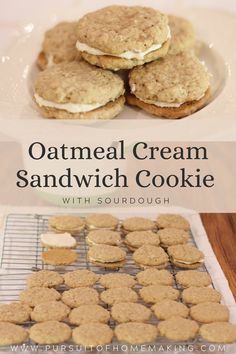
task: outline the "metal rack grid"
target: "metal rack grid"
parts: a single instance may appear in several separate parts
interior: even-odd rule
[[[2,254],[0,266],[0,303],[4,303],[14,301],[18,301],[19,292],[26,287],[26,278],[31,273],[43,269],[55,270],[62,273],[78,269],[88,269],[102,275],[107,272],[122,272],[135,275],[140,271],[140,267],[136,266],[132,259],[132,253],[128,251],[126,264],[122,268],[114,270],[98,267],[88,262],[87,257],[88,247],[85,240],[87,232],[85,229],[76,237],[78,244],[76,251],[78,255],[78,260],[73,265],[67,266],[59,266],[57,267],[44,264],[41,260],[41,253],[43,250],[40,243],[40,235],[48,230],[48,219],[51,215],[13,214],[9,214],[6,219],[3,240]],[[175,276],[179,269],[172,264],[165,268],[172,273],[174,280],[174,287],[181,290],[176,281]],[[202,342],[198,337],[195,340],[188,344],[197,346]],[[171,344],[164,339],[158,339],[158,344],[166,345]],[[153,316],[148,323],[157,324],[158,320]],[[100,293],[103,289],[99,284],[94,286]],[[115,326],[115,322],[111,319],[109,324],[113,329]],[[196,245],[192,234],[189,242]],[[204,265],[199,270],[204,271],[208,271]],[[137,291],[141,287],[137,285],[133,288]],[[32,326],[31,321],[25,326]],[[28,344],[33,344],[29,339]],[[43,347],[38,347],[39,352]],[[59,289],[60,292],[65,288]],[[118,229],[120,231],[120,223]],[[113,343],[117,345],[120,343]]]

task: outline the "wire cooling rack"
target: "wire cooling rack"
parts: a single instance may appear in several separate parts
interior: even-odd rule
[[[78,254],[78,258],[77,262],[69,266],[58,266],[58,267],[47,265],[41,261],[41,254],[43,250],[40,241],[40,235],[48,230],[48,219],[51,215],[13,214],[9,214],[6,218],[2,244],[0,268],[0,303],[5,303],[14,301],[18,301],[19,292],[26,287],[26,277],[33,272],[44,269],[55,270],[62,273],[78,269],[88,269],[100,274],[111,272],[122,272],[135,275],[141,270],[135,264],[132,259],[132,253],[128,252],[126,264],[121,269],[112,270],[98,267],[90,263],[87,259],[87,255],[88,247],[85,240],[87,232],[86,230],[82,231],[76,238],[78,243],[76,250]],[[178,344],[183,351],[183,343],[176,343],[170,342],[162,338],[158,338],[158,343],[153,343],[149,346],[162,345],[162,346],[175,345],[174,353],[182,352],[175,349]],[[172,264],[166,268],[172,273],[174,280],[174,287],[181,290],[176,281],[175,275],[180,270]],[[199,347],[203,342],[200,338],[195,338],[194,341],[184,344],[184,346],[194,345],[197,351]],[[62,352],[69,351],[71,343],[66,343]],[[148,323],[157,324],[158,320],[153,316]],[[192,233],[190,233],[190,243],[196,245]],[[94,287],[100,292],[104,290],[99,284]],[[41,346],[37,346],[37,351],[42,352],[45,348]],[[116,323],[111,319],[109,325],[114,328]],[[204,265],[198,270],[208,272]],[[114,341],[113,345],[122,347],[122,344]],[[30,327],[33,322],[28,322],[25,326]],[[140,286],[136,285],[133,290],[138,290]],[[29,352],[36,351],[35,346],[31,351],[29,346]],[[33,345],[30,340],[25,345]],[[119,223],[117,231],[121,231]],[[6,351],[10,348],[3,348],[1,349]],[[63,287],[56,290],[64,290]],[[166,352],[171,353],[168,348]],[[80,353],[84,353],[80,348]]]

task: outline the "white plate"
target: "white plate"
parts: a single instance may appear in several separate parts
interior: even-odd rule
[[[152,136],[160,140],[212,140],[225,137],[230,130],[233,139],[236,128],[236,121],[234,114],[236,107],[236,50],[233,44],[235,40],[236,26],[236,16],[221,10],[205,8],[190,7],[187,1],[167,2],[161,0],[158,4],[158,8],[169,13],[171,12],[188,18],[193,22],[199,37],[204,43],[200,56],[206,63],[211,74],[212,99],[209,105],[191,116],[180,120],[155,119],[150,115],[141,110],[126,107],[122,114],[113,121],[105,122],[101,124],[75,121],[72,122],[45,120],[39,114],[32,101],[32,94],[33,80],[37,70],[35,62],[45,30],[61,20],[75,20],[87,12],[114,2],[110,0],[105,0],[98,2],[80,1],[78,7],[78,1],[69,0],[66,11],[60,7],[39,20],[33,20],[29,23],[19,25],[17,35],[2,57],[0,63],[0,75],[1,79],[0,96],[0,119],[6,119],[0,128],[4,133],[16,138],[25,135],[25,124],[31,129],[31,134],[36,131],[39,136],[45,132],[45,124],[47,124],[48,134],[54,130],[56,124],[63,127],[63,133],[72,131],[70,125],[83,125],[87,128],[93,125],[93,129],[119,130],[125,129],[131,131],[135,134],[141,127],[143,133],[150,137]],[[118,1],[130,5],[139,4],[156,7],[156,0],[147,1],[141,0]],[[14,119],[15,128],[13,132],[11,119]],[[125,124],[120,124],[120,120],[126,120]],[[127,121],[135,119],[135,124]],[[24,125],[21,120],[28,120]],[[174,3],[174,7],[169,6]]]

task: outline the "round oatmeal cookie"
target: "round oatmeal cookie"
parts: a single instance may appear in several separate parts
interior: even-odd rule
[[[78,256],[75,251],[73,251],[69,249],[64,249],[60,248],[62,249],[51,249],[42,253],[42,259],[44,263],[56,266],[59,265],[69,265],[77,261],[77,258]]]
[[[212,281],[210,276],[207,272],[203,272],[194,270],[187,270],[183,271],[179,271],[176,275],[176,282],[184,288],[193,287],[191,286],[198,287],[206,287],[210,285]]]
[[[86,323],[74,329],[72,333],[72,337],[74,342],[85,347],[94,347],[106,345],[111,343],[113,336],[113,331],[108,325],[101,323]]]
[[[68,119],[94,119],[98,118],[105,119],[113,118],[116,115],[121,112],[124,106],[124,84],[122,79],[117,75],[111,72],[94,67],[83,61],[55,65],[39,73],[36,79],[34,91],[34,99],[43,116],[47,118]],[[72,217],[76,220],[80,220],[79,225],[71,221],[72,216],[65,217],[60,216],[56,218],[56,231],[78,232],[84,228],[84,221],[78,217]],[[63,231],[60,226],[62,224]]]
[[[179,297],[179,291],[170,286],[158,285],[151,285],[140,289],[139,293],[144,302],[150,304],[154,304],[161,301],[166,300],[164,299],[177,300]]]
[[[89,305],[83,305],[77,308],[74,308],[71,312],[69,316],[69,322],[73,325],[81,325],[87,323],[106,323],[109,321],[110,317],[110,312],[101,306],[97,305],[93,305],[91,304]]]
[[[98,265],[105,267],[105,266],[109,266],[109,263],[113,268],[113,264],[116,267],[118,263],[122,263],[125,261],[126,257],[126,252],[122,249],[118,247],[114,246],[106,245],[97,245],[91,247],[88,252],[88,259],[92,262]]]
[[[169,25],[171,32],[171,38],[170,47],[168,51],[168,55],[176,55],[183,52],[188,51],[193,51],[196,44],[196,37],[195,32],[191,23],[191,22],[183,18],[171,15],[168,16],[169,21]]]
[[[121,288],[111,288],[106,290],[101,293],[100,297],[103,302],[109,305],[113,305],[118,303],[131,302],[137,302],[138,298],[138,296],[136,292],[127,287],[123,287]]]
[[[84,305],[97,304],[99,301],[99,296],[98,292],[94,289],[86,287],[81,287],[79,288],[71,289],[67,291],[64,291],[61,298],[64,303],[71,308],[75,308]]]
[[[49,218],[48,223],[49,226],[53,231],[61,233],[62,232],[67,232],[72,234],[76,234],[80,231],[84,229],[85,224],[83,219],[81,217],[72,215],[56,215],[58,216],[53,216]],[[70,98],[62,97],[59,95],[63,93],[58,89],[57,93],[53,88],[51,90],[55,92],[50,91],[50,87],[48,87],[48,92],[46,93],[44,86],[45,85],[46,87],[47,83],[44,81],[47,81],[47,74],[42,75],[42,77],[41,82],[39,78],[38,87],[38,91],[37,91],[39,95],[42,95],[44,90],[44,92],[45,96],[41,96],[43,97],[47,100],[51,100],[59,103],[60,101],[61,100],[65,100]],[[63,66],[59,66],[58,73],[56,70],[51,74],[54,74],[56,80],[56,75],[60,73],[60,67],[62,71]],[[70,67],[73,67],[73,63],[72,66]],[[60,77],[57,78],[60,79]]]
[[[158,325],[158,329],[160,333],[160,335],[174,341],[186,341],[195,338],[198,333],[199,329],[198,325],[195,321],[179,317],[173,317],[171,318],[166,320],[159,323]]]
[[[133,255],[133,260],[142,268],[148,267],[161,268],[165,268],[168,264],[168,260],[169,260],[168,256],[164,250],[160,247],[158,247],[150,245],[144,245],[136,250]]]
[[[205,324],[201,326],[200,331],[200,335],[206,340],[210,342],[217,343],[232,343],[236,341],[236,325],[226,322],[214,322],[216,323]]]
[[[0,322],[0,346],[6,346],[23,343],[24,342],[28,339],[28,332],[22,327],[18,325],[12,323],[6,322]]]
[[[115,231],[101,229],[99,230],[90,231],[88,235],[87,236],[86,241],[89,246],[93,246],[95,245],[102,244],[114,246],[119,246],[121,243],[121,237],[119,233]]]
[[[188,221],[183,216],[175,214],[162,214],[158,216],[156,222],[158,229],[171,228],[179,229],[187,231],[191,230],[190,229],[190,225]]]
[[[190,308],[190,316],[195,320],[202,323],[221,322],[225,322],[229,321],[229,310],[226,306],[216,303],[208,302],[204,302],[206,303],[201,303]]]
[[[185,244],[189,239],[189,234],[187,231],[175,228],[166,228],[158,231],[157,234],[159,236],[161,245],[162,247],[167,248],[172,245]]]
[[[203,264],[204,260],[204,256],[203,252],[202,252],[195,247],[187,244],[182,244],[184,245],[176,245],[168,247],[167,252],[169,254],[170,260],[173,264],[181,268],[194,269],[198,268]]]
[[[185,303],[188,304],[194,305],[206,302],[210,302],[219,303],[221,300],[221,294],[216,290],[212,288],[204,287],[189,287],[182,292],[182,298]]]
[[[18,303],[14,302],[16,303],[0,304],[0,322],[3,322],[1,321],[17,324],[22,324],[30,319],[31,308],[27,305],[26,304]]]
[[[141,344],[153,342],[156,339],[158,332],[156,327],[150,324],[148,324],[137,322],[130,322],[126,323],[122,323],[115,327],[115,331],[114,331],[118,341],[125,342],[131,344]]]
[[[45,321],[47,322],[38,323],[34,325],[30,328],[30,339],[34,341],[34,342],[42,345],[51,344],[59,344],[69,340],[71,337],[71,330],[69,326],[67,324],[56,321]]]
[[[70,272],[64,274],[64,281],[66,286],[70,288],[87,287],[93,286],[97,281],[98,281],[99,277],[98,275],[91,271],[86,269],[81,269],[83,270],[77,270]]]
[[[155,268],[151,268],[140,272],[136,275],[136,278],[139,284],[144,286],[153,285],[158,285],[156,284],[165,285],[172,285],[173,283],[173,278],[172,274],[168,271],[164,269],[163,270],[153,269]]]
[[[31,319],[36,322],[55,321],[61,321],[65,320],[70,312],[70,308],[66,305],[60,301],[49,301],[35,306],[35,307],[31,313]]]
[[[129,302],[125,302],[127,303],[118,303],[113,306],[111,310],[111,314],[113,319],[118,322],[120,323],[133,322],[145,322],[149,320],[152,314],[150,309],[141,304]]]
[[[81,54],[84,59],[95,65],[112,70],[129,69],[137,65],[143,65],[144,63],[152,61],[166,55],[169,48],[170,40],[170,30],[168,24],[168,17],[160,12],[151,8],[135,6],[123,6],[113,5],[88,14],[79,20],[77,31],[77,41],[76,45]]]
[[[141,67],[134,68],[129,75],[129,79],[131,94],[127,96],[127,102],[132,105],[136,105],[151,113],[160,117],[169,118],[181,118],[189,115],[193,113],[206,105],[209,99],[210,91],[209,75],[205,66],[197,57],[190,53],[186,53],[175,56],[168,56],[165,58],[146,65]],[[187,228],[188,222],[179,216],[176,219],[176,225],[170,226],[171,222],[170,215],[161,215],[159,220],[167,219],[165,227]]]
[[[35,272],[34,272],[28,276],[27,281],[28,288],[29,287],[44,287],[49,288],[58,286],[63,284],[64,281],[62,276],[56,272],[48,270],[43,270]]]
[[[188,307],[183,304],[183,303],[172,300],[164,300],[160,302],[159,302],[152,306],[152,310],[153,310],[158,320],[166,320],[172,317],[178,317],[187,318],[189,314],[189,310]]]
[[[125,234],[136,231],[150,231],[154,229],[155,228],[155,224],[153,221],[146,218],[140,217],[131,217],[129,218],[124,220],[122,224],[122,228]]]
[[[89,215],[85,218],[86,226],[89,230],[100,229],[112,230],[116,229],[116,228],[118,224],[118,219],[110,214],[103,213],[103,214],[94,213]]]
[[[110,288],[120,288],[124,287],[131,288],[136,284],[136,282],[133,276],[125,273],[107,273],[109,274],[104,274],[101,276],[99,281],[101,285],[105,288],[109,289]]]
[[[76,44],[77,38],[76,34],[77,22],[61,22],[52,28],[46,31],[43,42],[42,46],[42,50],[39,55],[37,61],[39,68],[43,70],[52,65],[61,63],[66,62],[71,62],[80,58],[80,54],[76,48]]]
[[[20,292],[19,298],[22,303],[26,304],[31,307],[35,307],[36,305],[50,301],[56,301],[60,299],[61,297],[60,293],[54,289],[50,288],[46,288],[34,287],[33,288],[29,288],[24,290]]]
[[[129,233],[126,235],[125,242],[128,248],[132,251],[134,251],[144,245],[148,245],[159,246],[160,242],[159,236],[155,233],[151,231],[136,231]]]

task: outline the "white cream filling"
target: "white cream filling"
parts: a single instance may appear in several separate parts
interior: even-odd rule
[[[46,234],[42,234],[41,236],[41,240],[42,244],[47,245],[48,247],[67,248],[72,248],[76,246],[76,241],[74,237],[73,237],[68,233],[56,234],[52,234],[48,233]]]
[[[189,265],[198,263],[202,263],[205,261],[202,259],[198,260],[200,261],[194,262],[189,262],[181,260],[175,259],[173,260],[176,261],[176,262],[185,264]]]
[[[66,103],[62,103],[62,104],[49,101],[44,99],[36,93],[35,94],[34,96],[37,103],[40,107],[44,106],[45,107],[54,108],[67,111],[71,113],[79,113],[88,112],[104,106],[105,105],[104,103],[90,104],[84,104]]]
[[[143,52],[139,51],[127,51],[121,54],[113,54],[107,53],[95,48],[91,47],[86,44],[79,41],[77,41],[76,46],[77,49],[81,52],[86,52],[93,55],[100,56],[111,56],[130,60],[133,59],[143,60],[146,55],[161,48],[163,44],[164,43],[169,39],[171,38],[171,34],[169,26],[168,28],[168,34],[166,39],[163,43],[159,44],[154,44],[149,48]]]

